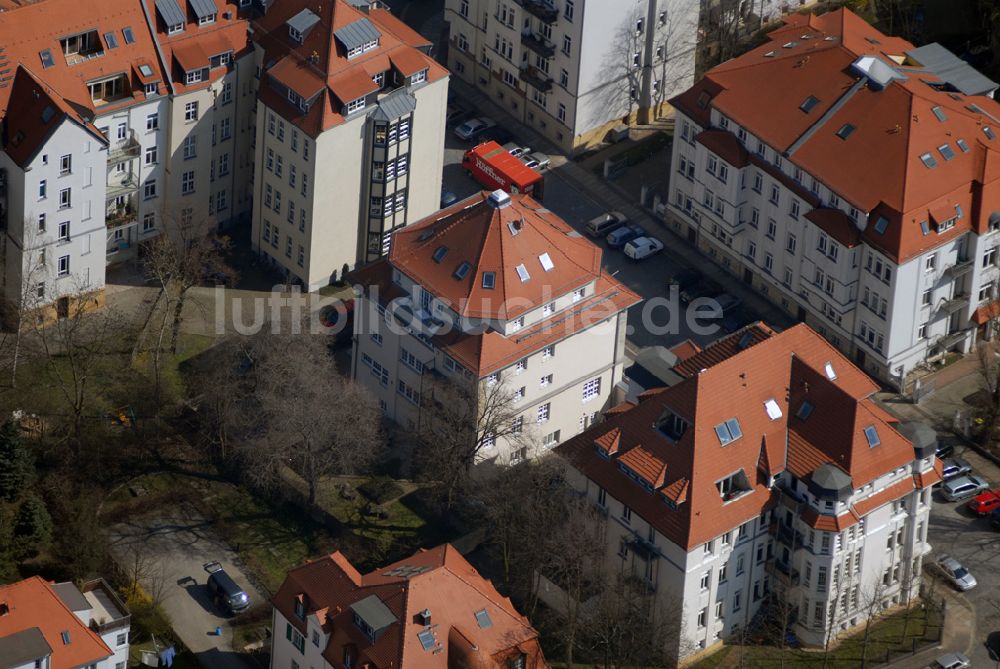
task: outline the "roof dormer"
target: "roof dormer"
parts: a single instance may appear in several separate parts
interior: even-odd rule
[[[301,11],[292,17],[287,21],[289,36],[294,42],[301,44],[310,31],[320,20],[319,16],[307,8]]]
[[[346,57],[350,59],[378,47],[380,43],[381,34],[368,18],[362,18],[347,25],[334,32],[334,36],[344,49]]]

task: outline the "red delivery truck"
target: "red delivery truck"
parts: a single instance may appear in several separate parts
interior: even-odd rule
[[[470,176],[490,190],[501,189],[510,193],[528,193],[536,200],[541,201],[543,196],[543,175],[523,163],[494,141],[486,141],[467,151],[462,158],[462,166]]]

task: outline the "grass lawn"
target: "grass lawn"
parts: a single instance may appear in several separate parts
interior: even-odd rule
[[[869,665],[882,664],[890,654],[893,660],[911,652],[914,641],[919,648],[924,638],[936,638],[938,629],[936,615],[919,608],[910,612],[908,621],[905,610],[891,615],[874,624],[870,630],[870,638],[866,657]],[[822,667],[824,654],[822,650],[782,649],[772,646],[750,646],[742,647],[728,645],[712,655],[693,665],[689,669],[712,669],[736,666],[768,668],[781,665],[788,667]],[[831,649],[827,669],[853,669],[861,665],[864,632],[863,627],[845,639],[835,648]]]

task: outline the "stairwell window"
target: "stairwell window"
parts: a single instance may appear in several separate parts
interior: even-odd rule
[[[585,403],[600,396],[601,390],[601,377],[597,377],[586,382],[583,387],[582,394],[582,401]]]

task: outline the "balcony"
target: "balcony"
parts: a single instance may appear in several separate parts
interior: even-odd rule
[[[136,176],[133,172],[120,172],[114,171],[108,175],[108,180],[106,192],[106,200],[111,200],[122,196],[126,196],[137,191],[139,186]]]
[[[798,585],[800,581],[800,575],[798,571],[785,562],[778,560],[771,560],[766,562],[766,571],[780,583],[787,587]]]
[[[525,11],[547,24],[554,24],[558,19],[559,11],[552,3],[545,0],[514,0],[525,9]]]
[[[117,198],[108,202],[106,209],[105,220],[107,229],[111,229],[130,224],[135,222],[137,218],[137,199],[134,193],[130,196],[119,196],[122,201]]]
[[[951,347],[963,341],[968,336],[968,329],[961,329],[950,333],[939,338],[936,343],[939,348],[946,351]]]
[[[940,317],[949,315],[961,309],[969,304],[969,294],[958,294],[949,299],[944,299],[940,301],[937,307],[936,314]]]
[[[141,150],[141,146],[135,135],[134,131],[129,130],[129,135],[125,140],[121,140],[111,145],[108,155],[108,164],[113,165],[128,161],[139,157]]]
[[[797,531],[783,522],[779,522],[775,524],[775,534],[778,542],[791,548],[794,550],[803,547],[804,543],[804,537],[801,532]]]
[[[556,48],[554,44],[540,35],[536,35],[528,31],[521,33],[521,41],[522,45],[544,58],[550,58],[554,56]]]
[[[960,277],[972,270],[974,263],[973,259],[959,259],[945,269],[943,273],[945,277],[954,278]]]
[[[524,81],[543,93],[550,91],[552,89],[553,81],[551,77],[537,67],[530,65],[524,65],[520,71],[520,78]]]

